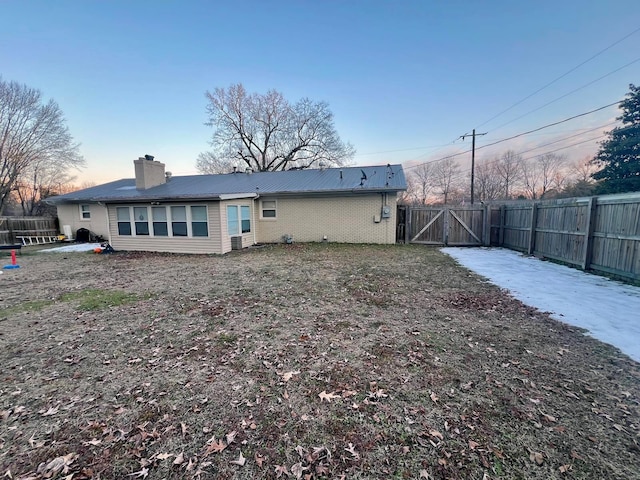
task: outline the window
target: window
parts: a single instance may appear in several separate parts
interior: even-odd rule
[[[149,235],[149,223],[148,212],[147,207],[134,207],[135,231],[136,235]]]
[[[207,210],[205,206],[191,206],[191,216],[192,236],[204,237],[208,236],[208,231]]]
[[[139,206],[117,207],[116,212],[119,235],[133,235],[143,237],[208,237],[208,219],[207,206]]]
[[[117,207],[117,215],[118,231],[119,235],[131,235],[130,211],[129,207]]]
[[[234,236],[251,232],[250,206],[227,205],[227,219],[228,233],[230,236]]]
[[[231,236],[238,235],[239,233],[238,229],[239,225],[238,220],[238,207],[235,205],[227,205],[227,214],[228,234]]]
[[[187,226],[186,211],[186,207],[182,206],[171,206],[172,232],[172,236],[188,236]]]
[[[152,207],[153,236],[168,236],[167,217],[166,207]]]
[[[80,206],[80,215],[82,220],[88,220],[91,218],[90,211],[90,205],[84,204]]]
[[[248,206],[241,206],[241,229],[242,233],[248,233],[251,231],[250,220],[250,207]]]
[[[276,200],[261,200],[261,218],[276,218]]]

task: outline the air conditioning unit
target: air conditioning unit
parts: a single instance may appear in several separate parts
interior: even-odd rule
[[[243,247],[242,242],[242,236],[235,236],[231,237],[231,244],[232,250],[242,250]]]

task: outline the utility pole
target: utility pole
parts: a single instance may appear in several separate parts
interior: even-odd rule
[[[487,132],[481,133],[476,134],[476,130],[474,128],[471,135],[467,134],[461,136],[460,138],[463,140],[468,136],[472,136],[472,142],[471,173],[471,183],[470,194],[471,198],[470,202],[472,206],[474,203],[474,181],[475,159],[475,140],[476,136],[482,136],[487,134]]]

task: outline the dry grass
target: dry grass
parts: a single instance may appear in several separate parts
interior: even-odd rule
[[[10,471],[13,478],[178,478],[330,478],[467,479],[640,478],[640,368],[618,351],[519,303],[432,248],[317,245],[277,246],[219,257],[148,254],[24,254],[20,259],[21,268],[1,274],[0,327],[0,474]]]

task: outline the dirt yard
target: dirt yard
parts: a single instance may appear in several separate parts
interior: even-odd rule
[[[90,253],[26,254],[18,258],[21,268],[0,274],[0,474],[7,478],[122,479],[126,478],[297,479],[640,479],[640,366],[610,347],[519,303],[435,249],[399,246],[290,245],[212,257],[130,253],[99,255]]]

